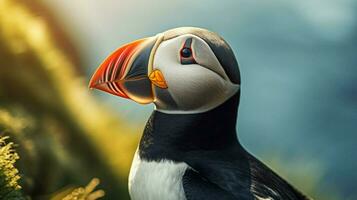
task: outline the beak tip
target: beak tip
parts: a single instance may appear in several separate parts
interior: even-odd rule
[[[88,85],[88,89],[93,90],[95,87],[95,85],[91,80]]]
[[[98,73],[94,73],[89,82],[88,87],[88,88],[92,90],[95,89],[96,89],[96,87],[98,84],[98,78],[95,78],[98,76],[96,74]]]

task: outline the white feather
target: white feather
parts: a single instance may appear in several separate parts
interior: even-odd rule
[[[129,193],[132,200],[186,200],[185,196],[182,183],[182,178],[188,166],[186,163],[176,163],[172,161],[164,160],[158,162],[152,161],[148,162],[140,159],[138,152],[136,152],[134,158],[130,172],[129,177]]]

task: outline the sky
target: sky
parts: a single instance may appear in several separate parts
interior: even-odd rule
[[[354,193],[357,176],[357,80],[357,0],[296,0],[292,1],[276,0],[261,1],[257,0],[229,0],[223,1],[201,0],[192,1],[184,0],[176,1],[154,0],[150,1],[140,0],[135,1],[53,0],[41,0],[53,9],[58,18],[80,50],[88,77],[108,54],[123,44],[139,38],[150,36],[168,29],[183,26],[193,26],[202,27],[218,33],[231,45],[239,62],[242,79],[242,94],[239,112],[238,129],[240,140],[247,149],[259,157],[263,157],[268,151],[282,156],[287,163],[301,160],[306,161],[306,167],[317,165],[322,166],[325,172],[323,182],[335,184],[340,192],[346,197]],[[109,95],[95,92],[100,99],[137,126],[143,126],[152,109],[152,105],[144,106]]]

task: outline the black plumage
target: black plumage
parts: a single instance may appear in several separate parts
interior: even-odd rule
[[[144,133],[139,146],[139,154],[141,159],[149,161],[171,160],[177,162],[186,162],[191,168],[186,171],[183,178],[183,184],[186,197],[189,200],[204,199],[235,199],[252,200],[260,198],[279,200],[303,200],[307,198],[266,166],[251,155],[241,145],[237,137],[236,130],[237,109],[239,102],[239,92],[221,105],[211,111],[195,114],[167,114],[157,111],[153,112],[145,128]]]

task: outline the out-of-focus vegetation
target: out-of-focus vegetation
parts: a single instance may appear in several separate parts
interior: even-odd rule
[[[14,165],[19,158],[18,154],[16,152],[13,147],[14,143],[12,142],[6,143],[6,140],[10,137],[6,136],[0,136],[0,199],[13,200],[23,200],[28,199],[31,197],[26,198],[22,192],[21,187],[18,182],[20,178],[18,169]],[[61,192],[59,192],[52,197],[51,200],[95,200],[104,196],[104,190],[94,190],[99,183],[99,179],[94,178],[86,187],[80,187],[76,189],[72,189],[70,188]]]
[[[99,179],[92,179],[90,183],[85,187],[84,188],[82,187],[75,189],[67,195],[68,191],[69,190],[66,190],[56,195],[54,195],[56,196],[50,199],[52,200],[95,200],[104,196],[104,194],[105,194],[103,190],[98,190],[94,191],[94,190],[99,183]]]
[[[104,181],[100,186],[106,191],[108,199],[127,199],[127,177],[132,157],[137,144],[139,131],[126,125],[124,121],[104,107],[91,96],[87,88],[86,80],[82,74],[72,46],[66,45],[65,35],[50,17],[36,1],[2,0],[0,4],[0,131],[8,135],[18,146],[17,150],[20,157],[17,166],[21,173],[20,184],[23,188],[23,192],[35,199],[47,199],[51,194],[68,185],[84,185],[93,177],[97,177]]]
[[[95,100],[90,94],[87,88],[86,79],[82,73],[83,67],[70,40],[45,8],[34,1],[16,0],[0,0],[0,132],[10,136],[10,140],[17,144],[16,149],[20,159],[15,163],[20,172],[18,177],[16,168],[11,168],[18,156],[11,150],[12,142],[2,147],[8,150],[0,150],[0,163],[9,162],[9,174],[1,174],[7,170],[0,170],[0,178],[9,176],[7,187],[11,187],[21,199],[23,194],[34,199],[95,199],[104,195],[102,190],[92,192],[98,183],[96,178],[84,188],[72,189],[79,185],[84,185],[94,177],[98,177],[103,182],[100,186],[106,193],[105,199],[128,199],[127,184],[127,178],[131,162],[139,137],[140,129],[128,126],[125,121]],[[300,162],[288,165],[275,157],[271,157],[270,165],[300,189],[317,199],[334,200],[339,199],[329,191],[319,191],[321,173],[319,169],[312,171],[301,171],[302,167]],[[1,155],[7,155],[5,160]],[[18,185],[22,186],[21,192]]]

